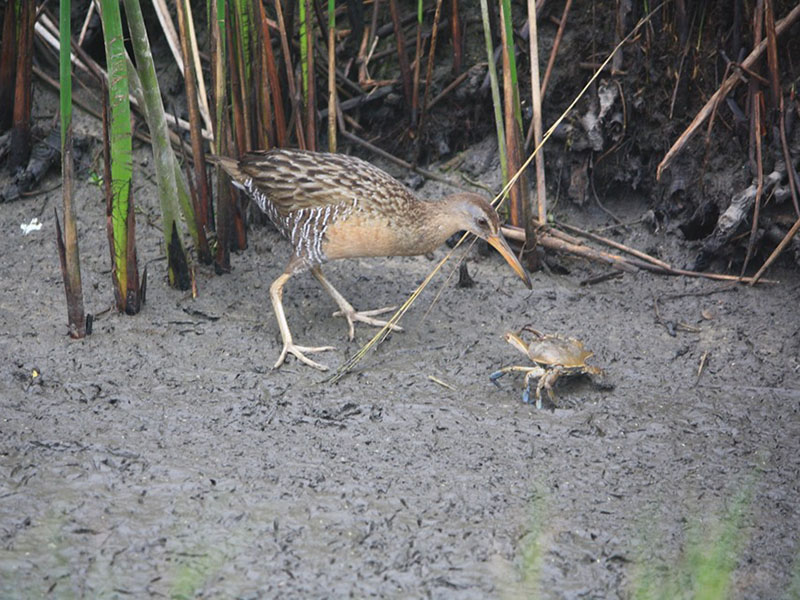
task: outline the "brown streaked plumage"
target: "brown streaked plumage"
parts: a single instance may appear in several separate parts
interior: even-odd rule
[[[457,231],[466,230],[486,240],[495,247],[530,289],[530,279],[502,237],[499,220],[495,210],[479,195],[468,193],[453,194],[438,202],[423,202],[390,175],[363,160],[345,155],[281,149],[249,153],[239,161],[224,157],[212,157],[228,174],[235,185],[246,192],[266,214],[292,245],[294,253],[285,271],[270,286],[270,295],[281,332],[284,347],[275,367],[279,367],[289,353],[305,364],[324,370],[328,368],[308,358],[303,354],[333,349],[329,347],[307,347],[295,345],[282,306],[283,286],[294,273],[308,268],[336,302],[348,322],[350,340],[354,335],[354,320],[381,327],[387,323],[372,317],[394,308],[357,312],[324,276],[320,267],[329,260],[360,257],[418,255],[432,251]]]

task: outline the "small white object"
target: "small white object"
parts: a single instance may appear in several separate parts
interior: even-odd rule
[[[43,224],[37,219],[39,218],[33,217],[29,223],[25,223],[19,224],[24,236],[33,231],[38,231],[42,229]]]

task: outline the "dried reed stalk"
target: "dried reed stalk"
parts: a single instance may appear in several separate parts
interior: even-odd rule
[[[544,151],[540,145],[542,138],[542,115],[538,54],[538,33],[535,0],[528,0],[529,45],[530,51],[532,105],[532,124],[534,132],[534,143],[539,149],[536,153],[535,163],[536,171],[537,211],[530,206],[528,214],[532,217],[535,211],[540,223],[546,223],[546,212],[547,208],[546,193],[546,184],[544,162]],[[529,227],[526,222],[526,232],[530,234]]]
[[[657,180],[660,180],[663,173],[675,157],[685,146],[694,135],[702,124],[711,113],[718,100],[725,97],[737,84],[741,79],[738,73],[732,73],[720,86],[696,115],[693,120],[667,152],[657,168]],[[800,2],[787,15],[776,24],[775,35],[779,36],[787,30],[800,16]],[[750,69],[761,56],[767,47],[767,39],[760,42],[741,63],[742,68]]]

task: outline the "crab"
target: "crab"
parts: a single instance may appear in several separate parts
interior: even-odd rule
[[[581,341],[556,335],[541,333],[527,324],[518,333],[506,332],[503,339],[528,356],[533,363],[533,366],[507,366],[491,374],[489,379],[494,383],[505,374],[512,372],[525,372],[525,388],[523,394],[523,402],[530,403],[530,389],[534,379],[538,379],[535,393],[537,409],[542,407],[541,391],[546,390],[551,401],[555,406],[556,400],[553,388],[559,377],[585,374],[591,376],[595,375],[602,376],[605,372],[598,367],[587,365],[586,360],[593,356],[593,352],[585,349]],[[521,337],[523,332],[529,332],[535,336],[534,340],[527,344]]]

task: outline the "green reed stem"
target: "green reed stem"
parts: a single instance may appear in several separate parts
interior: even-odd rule
[[[185,246],[181,236],[179,200],[175,168],[176,160],[172,149],[158,82],[152,55],[139,0],[124,0],[125,9],[130,31],[130,38],[137,64],[137,71],[142,85],[147,112],[148,124],[152,138],[152,146],[162,218],[162,226],[168,262],[168,277],[171,285],[179,289],[188,289],[191,283]],[[195,243],[197,245],[197,233],[194,208],[189,200],[182,207],[186,223],[191,226]]]
[[[125,310],[128,285],[128,218],[133,219],[132,200],[130,196],[132,176],[132,138],[127,69],[119,3],[114,0],[101,0],[102,18],[108,75],[110,120],[109,127],[110,165],[111,180],[107,183],[111,191],[112,269],[118,309]]]
[[[498,145],[498,151],[503,179],[504,184],[508,183],[509,177],[507,159],[507,153],[499,87],[497,71],[493,55],[494,52],[493,47],[487,0],[480,0],[481,12],[490,79],[490,83],[496,128]]]

